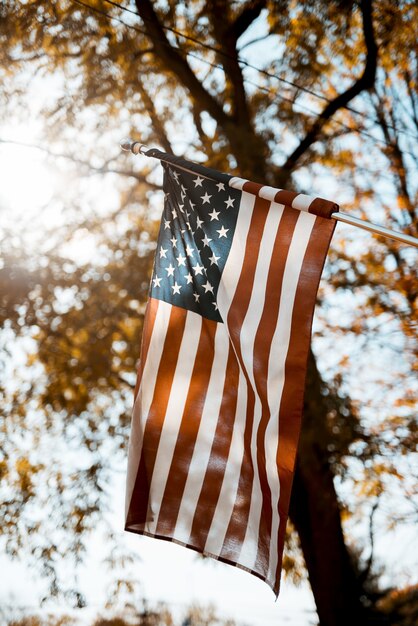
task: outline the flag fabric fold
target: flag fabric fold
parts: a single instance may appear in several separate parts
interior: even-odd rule
[[[164,207],[144,323],[130,436],[126,493],[126,530],[175,542],[247,571],[266,581],[278,595],[285,530],[301,419],[305,379],[315,301],[321,273],[335,225],[330,217],[339,207],[333,202],[253,183],[153,150],[146,155],[164,158]]]

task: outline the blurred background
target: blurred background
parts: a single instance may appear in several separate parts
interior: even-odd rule
[[[308,376],[303,428],[293,490],[284,566],[285,578],[278,602],[263,583],[229,566],[202,559],[180,547],[123,533],[124,488],[129,430],[144,309],[163,199],[160,162],[120,152],[119,142],[125,136],[241,177],[335,200],[344,212],[417,237],[418,119],[416,24],[418,12],[415,2],[323,1],[118,0],[11,0],[0,5],[0,249],[0,387],[1,409],[0,436],[0,621],[6,626],[80,624],[100,626],[149,625],[269,625],[417,624],[418,619],[417,546],[417,255],[415,249],[338,223],[319,291]]]

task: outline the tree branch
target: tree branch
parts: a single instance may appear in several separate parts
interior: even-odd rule
[[[153,130],[154,130],[158,140],[166,151],[171,153],[173,150],[162,121],[158,115],[153,102],[140,77],[138,77],[138,87],[142,101],[145,106],[146,111],[151,121]]]
[[[235,38],[236,41],[259,16],[261,12],[266,6],[266,0],[250,0],[244,7],[241,12],[232,24],[229,29]]]
[[[348,89],[330,102],[315,121],[304,138],[288,158],[281,169],[281,173],[279,177],[283,182],[287,181],[291,172],[300,158],[312,145],[317,140],[320,133],[325,124],[335,113],[339,109],[346,106],[349,102],[364,90],[370,89],[374,85],[377,65],[378,49],[375,40],[374,35],[372,13],[372,0],[360,0],[360,7],[362,15],[363,31],[367,52],[366,62],[363,73],[359,79]]]
[[[228,16],[225,15],[223,0],[209,0],[206,5],[210,18],[213,36],[221,43],[221,53],[217,55],[219,61],[222,65],[224,69],[225,79],[231,101],[232,115],[236,124],[240,125],[240,130],[251,129],[251,121],[245,89],[241,66],[238,61],[237,40],[240,34],[242,34],[245,24],[249,25],[253,19],[257,16],[254,12],[243,10],[239,17],[234,21],[228,21]]]
[[[270,32],[265,35],[258,37],[255,38],[242,45],[239,49],[239,52],[241,52],[245,49],[255,44],[265,40],[275,34],[276,33]]]
[[[193,99],[203,108],[222,126],[228,123],[229,117],[222,107],[209,92],[205,89],[197,78],[187,62],[169,42],[162,26],[150,0],[135,0],[137,11],[140,16],[143,20],[148,35],[153,42],[154,48],[157,55],[163,64],[178,77],[181,82],[189,91]]]

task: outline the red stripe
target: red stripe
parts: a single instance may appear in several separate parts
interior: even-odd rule
[[[282,294],[282,284],[286,261],[294,230],[300,211],[285,207],[276,235],[266,286],[266,292],[268,296],[265,301],[264,307],[255,339],[254,350],[254,377],[258,393],[262,406],[262,414],[257,434],[257,459],[260,483],[262,494],[262,507],[260,523],[258,549],[254,569],[260,572],[267,573],[269,564],[269,558],[271,535],[272,513],[271,492],[267,477],[265,450],[265,435],[268,423],[271,418],[268,402],[268,393],[267,389],[270,349],[277,322]]]
[[[150,342],[157,312],[159,300],[152,298],[148,301],[145,313],[143,327],[140,355],[140,359],[137,371],[137,375],[136,384],[134,392],[134,405],[137,396],[142,378],[144,367],[146,360]]]
[[[192,457],[198,433],[210,378],[214,354],[214,340],[218,323],[203,317],[199,342],[187,397],[173,456],[162,501],[157,525],[156,534],[169,535],[174,533],[177,518],[182,499]]]
[[[221,553],[222,557],[228,559],[238,558],[242,543],[245,537],[249,514],[254,473],[251,445],[254,415],[255,397],[248,374],[242,359],[240,344],[240,335],[243,322],[250,302],[261,242],[265,224],[270,206],[270,201],[257,197],[255,203],[247,238],[243,264],[236,291],[227,316],[228,330],[236,353],[247,381],[247,401],[246,420],[244,432],[244,450],[236,499]],[[249,188],[250,182],[244,185],[245,192]]]
[[[140,461],[127,517],[126,526],[143,524],[147,521],[149,493],[155,461],[175,371],[184,330],[187,313],[185,309],[172,307],[166,336],[150,410],[146,420]]]
[[[331,201],[326,200],[322,198],[315,198],[309,207],[309,213],[326,218],[331,218],[331,214],[334,212],[338,212],[339,206],[335,203]]]
[[[317,217],[311,235],[305,255],[297,288],[296,293],[292,319],[290,342],[285,367],[285,381],[279,415],[279,442],[277,455],[280,483],[280,497],[278,507],[280,522],[278,534],[278,562],[274,590],[277,594],[280,586],[280,573],[286,526],[295,461],[300,429],[308,353],[310,344],[313,313],[319,283],[328,248],[335,226],[335,221]]]
[[[274,200],[275,202],[286,205],[291,208],[292,204],[292,203],[299,194],[294,192],[283,190],[279,190],[276,194]]]
[[[239,366],[234,351],[230,344],[221,406],[209,460],[194,516],[189,543],[195,546],[205,546],[220,494],[229,455],[234,425],[237,401],[237,394],[239,374]]]

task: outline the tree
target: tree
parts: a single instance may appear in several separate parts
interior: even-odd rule
[[[9,3],[1,8],[1,64],[6,80],[8,102],[12,102],[15,77],[31,70],[56,75],[65,81],[65,93],[44,111],[50,140],[75,147],[73,129],[106,139],[109,121],[133,136],[138,125],[143,143],[157,143],[170,152],[182,127],[189,128],[187,155],[241,176],[280,187],[298,187],[320,164],[353,178],[354,204],[366,197],[386,206],[367,179],[367,168],[358,182],[359,160],[366,159],[377,123],[380,129],[380,154],[390,162],[392,182],[401,202],[398,208],[385,207],[386,222],[414,235],[413,192],[406,170],[416,166],[396,128],[408,132],[416,126],[416,59],[409,25],[417,9],[408,1],[395,8],[391,2],[307,2],[298,4],[260,0],[225,3],[219,0],[157,3],[143,0],[120,5],[106,0],[64,0],[57,2]],[[144,217],[133,216],[132,208],[146,201],[148,190],[156,188],[150,164],[141,171],[128,169],[122,159],[96,160],[93,147],[81,165],[88,171],[116,171],[124,181],[120,210],[112,218],[120,233],[117,239],[98,222],[87,223],[106,257],[96,268],[86,268],[64,259],[61,247],[45,251],[36,262],[8,243],[2,278],[5,327],[17,337],[30,336],[33,348],[32,363],[46,378],[26,388],[4,389],[6,413],[17,415],[19,420],[5,425],[3,433],[36,422],[37,438],[61,429],[63,437],[90,452],[89,462],[73,476],[55,472],[52,484],[56,513],[67,532],[68,546],[49,541],[40,550],[47,569],[58,553],[83,554],[83,537],[102,510],[107,467],[102,454],[109,439],[122,448],[126,441],[134,365],[138,352],[142,306],[146,296],[155,225]],[[406,452],[413,446],[412,394],[409,415],[397,411],[378,432],[368,432],[343,387],[344,364],[331,380],[310,355],[304,421],[290,513],[303,553],[322,626],[373,622],[375,597],[366,587],[371,568],[349,550],[342,526],[342,507],[335,488],[335,476],[346,471],[346,457],[373,458],[377,469],[385,439],[381,433],[396,422]],[[399,322],[405,347],[412,344],[411,318],[416,297],[412,260],[397,244],[382,242],[361,255],[337,248],[330,254],[329,279],[336,290],[357,289],[365,294],[364,311],[375,317],[390,312]],[[46,469],[27,454],[12,460],[6,443],[0,471],[18,490],[19,497],[5,500],[5,533],[11,553],[20,549],[25,528],[35,536],[42,528],[25,517],[40,490],[36,479]],[[274,35],[278,51],[253,83],[254,70],[240,60],[251,46],[265,46]],[[268,27],[257,41],[248,40],[253,26],[266,21]],[[316,100],[311,94],[318,91],[325,103],[318,115],[311,112]],[[394,259],[396,275],[381,270],[384,258]],[[359,332],[359,319],[354,316],[347,332]],[[74,222],[67,236],[87,225]],[[408,105],[399,96],[399,84],[408,95]],[[79,495],[74,501],[64,498],[69,489]],[[290,150],[280,142],[280,136],[289,136]],[[404,45],[397,47],[395,33],[402,34]],[[12,533],[17,519],[23,532]],[[411,427],[403,434],[406,419]],[[409,118],[400,109],[406,107]]]

